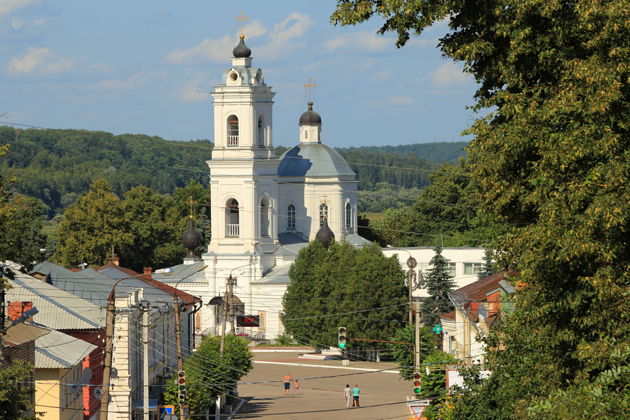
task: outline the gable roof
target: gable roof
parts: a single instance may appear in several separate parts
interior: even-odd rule
[[[22,273],[16,273],[15,278],[10,281],[12,288],[6,291],[6,301],[32,302],[39,312],[33,316],[33,321],[50,328],[63,330],[84,329],[99,329],[105,325],[105,313],[102,308],[89,301],[74,295],[43,281]]]
[[[507,276],[512,276],[516,274],[513,270],[508,272],[499,272],[486,277],[460,288],[450,293],[453,299],[463,302],[469,302],[473,301],[476,302],[485,301],[488,293],[495,291],[500,288],[500,282],[505,280]]]
[[[83,358],[91,353],[97,346],[80,339],[71,336],[55,330],[51,330],[48,334],[42,336],[36,339],[35,344],[35,368],[70,368],[80,363]]]

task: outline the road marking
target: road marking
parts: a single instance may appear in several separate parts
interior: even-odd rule
[[[355,370],[360,371],[379,372],[399,374],[399,370],[386,370],[366,368],[358,368],[337,366],[323,365],[306,364],[300,363],[282,362],[264,361],[253,361],[253,363],[264,364],[280,365],[302,367],[310,367],[327,368],[334,369]]]

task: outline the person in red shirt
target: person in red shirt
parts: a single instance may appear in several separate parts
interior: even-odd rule
[[[283,381],[284,388],[285,392],[285,395],[288,395],[291,387],[292,378],[290,373],[286,373],[288,374],[284,376]]]

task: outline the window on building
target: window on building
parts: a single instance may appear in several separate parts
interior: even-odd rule
[[[451,276],[456,276],[456,263],[452,262],[449,262],[448,265],[448,271]]]
[[[296,228],[296,210],[294,205],[290,204],[288,207],[287,216],[288,216],[287,229],[290,230],[295,230]]]
[[[235,199],[229,199],[226,205],[226,237],[240,237],[239,218],[239,202]]]
[[[346,229],[348,229],[352,228],[352,211],[351,207],[350,202],[347,202],[345,208],[345,225]]]
[[[234,115],[230,115],[227,119],[227,147],[237,147],[239,144],[239,122],[238,117]]]
[[[262,237],[269,237],[270,225],[270,208],[269,201],[267,197],[262,197],[260,204],[260,231]]]
[[[321,203],[319,209],[319,219],[320,225],[321,227],[324,223],[324,220],[327,220],[328,218],[328,207],[326,203]]]
[[[264,122],[263,117],[261,114],[258,118],[257,133],[258,146],[260,147],[264,147],[265,145],[264,130]]]
[[[483,263],[479,262],[477,263],[464,263],[464,274],[467,275],[475,275],[481,273],[483,270]]]

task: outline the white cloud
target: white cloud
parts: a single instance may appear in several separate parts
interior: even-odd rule
[[[254,54],[262,56],[269,60],[280,58],[296,49],[301,44],[293,42],[296,39],[301,38],[313,23],[308,15],[294,12],[269,31],[261,22],[255,20],[243,27],[243,31],[246,35],[248,40],[266,35],[268,40],[266,44],[253,48]],[[207,61],[224,62],[231,54],[232,50],[236,44],[236,38],[228,34],[219,39],[207,38],[197,45],[191,48],[173,51],[165,57],[166,61],[175,64],[183,64],[203,62]]]
[[[133,74],[126,78],[122,79],[116,79],[104,80],[91,85],[91,89],[96,90],[119,91],[128,91],[135,90],[144,85],[148,81],[161,76],[160,74],[147,72],[143,70]]]
[[[470,80],[470,76],[469,76],[463,72],[462,68],[453,62],[447,62],[438,67],[435,71],[431,73],[433,80],[434,84],[439,87],[448,87],[454,85],[463,84]]]
[[[28,19],[16,18],[12,18],[10,23],[11,27],[13,30],[17,30],[24,27],[30,27],[39,26],[43,25],[46,21],[47,20],[43,18],[35,19]]]
[[[8,67],[9,72],[14,74],[38,72],[45,73],[53,73],[68,70],[74,67],[75,61],[76,60],[62,56],[47,48],[41,48],[29,47],[26,53],[19,57],[12,59]]]
[[[192,79],[185,83],[177,94],[177,99],[184,102],[204,102],[209,100],[209,87],[213,86],[219,83],[219,80],[209,81],[206,74],[197,74],[192,77]]]
[[[15,10],[40,2],[40,0],[0,0],[0,15],[7,14]]]

